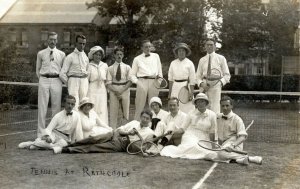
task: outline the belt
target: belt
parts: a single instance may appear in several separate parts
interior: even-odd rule
[[[51,78],[57,78],[60,76],[57,74],[41,74],[42,77]]]
[[[112,82],[112,85],[125,85],[129,82],[128,81],[126,82],[118,83],[116,82]]]
[[[156,77],[144,76],[140,77],[136,77],[138,78],[147,79],[156,79]]]
[[[71,75],[67,77],[81,78],[85,78],[89,75],[86,74],[84,75],[79,76],[77,75]]]
[[[175,80],[175,82],[184,82],[189,80],[187,79],[184,79],[180,80]]]

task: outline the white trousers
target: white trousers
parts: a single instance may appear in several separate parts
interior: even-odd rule
[[[94,110],[102,121],[104,121],[108,126],[108,115],[107,96],[107,90],[105,85],[104,82],[94,81],[89,84],[89,87],[87,95],[92,103],[94,103]]]
[[[155,88],[154,84],[153,84],[155,80],[153,79],[149,79],[139,78],[137,84],[136,92],[135,105],[135,114],[134,119],[139,121],[140,119],[140,113],[144,110],[146,103],[147,97],[148,95],[148,99],[147,104],[149,103],[149,99],[150,99],[153,97],[158,96],[159,92],[159,89]]]
[[[240,159],[247,158],[247,155],[245,155],[233,152],[219,151],[216,159],[214,160],[217,161],[221,162],[225,162],[229,163],[231,159],[232,160],[235,160]],[[227,140],[222,144],[222,148],[223,147],[229,146],[236,141],[236,137],[234,136]],[[237,150],[243,150],[243,143],[236,147]]]
[[[210,88],[209,89],[206,93],[207,97],[208,95],[209,102],[209,106],[208,108],[216,113],[220,113],[220,108],[221,92],[221,84],[219,81],[216,85]]]
[[[122,113],[125,119],[129,120],[129,115],[130,97],[130,91],[129,89],[125,91],[124,91],[121,96],[121,103],[123,104],[120,104],[120,99],[112,92],[109,93],[110,97],[109,107],[110,113],[110,123],[109,125],[114,129],[115,129],[120,126],[118,122],[119,114],[118,116],[120,106],[122,106]],[[123,88],[124,86],[113,85],[115,86],[113,87],[117,89],[119,88]]]
[[[175,97],[178,98],[178,94],[179,94],[181,88],[187,85],[187,81],[183,82],[176,82],[174,81],[171,93],[171,97]],[[188,113],[193,110],[195,109],[195,107],[191,100],[188,103],[184,104],[179,101],[179,108],[182,112],[187,113]]]
[[[60,79],[58,78],[48,78],[40,76],[39,80],[38,97],[38,123],[37,136],[40,137],[42,136],[42,132],[46,127],[45,121],[48,107],[49,99],[50,96],[51,100],[51,107],[52,117],[61,110],[61,105],[62,87],[62,83]]]
[[[89,83],[87,78],[80,78],[70,77],[68,80],[68,91],[69,95],[70,95],[74,96],[76,100],[76,104],[74,108],[76,110],[78,110],[78,106],[81,99],[87,96],[88,89],[89,87]]]

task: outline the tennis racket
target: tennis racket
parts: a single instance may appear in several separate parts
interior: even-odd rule
[[[127,147],[127,153],[131,155],[135,155],[141,153],[142,153],[143,156],[150,156],[152,157],[157,155],[157,153],[155,154],[149,154],[145,152],[148,149],[152,146],[153,146],[158,149],[157,144],[154,143],[156,142],[162,138],[166,136],[171,134],[171,132],[167,132],[167,133],[155,138],[151,141],[145,141],[136,129],[134,127],[134,130],[136,134],[139,138],[139,140],[131,142]]]
[[[155,80],[154,79],[154,84],[155,88],[159,89],[163,89],[168,87],[168,83],[167,80],[162,77],[157,76]]]
[[[213,142],[214,141],[204,140],[199,140],[198,143],[199,146],[205,149],[213,151],[220,151],[224,150],[226,151],[222,146],[217,143]],[[232,152],[235,152],[241,154],[247,155],[248,153],[246,151],[235,149],[233,149]],[[247,126],[246,131],[253,125],[254,121],[253,119],[250,124]]]
[[[214,141],[204,140],[199,140],[198,143],[198,145],[202,148],[213,151],[221,151],[225,150],[226,151],[223,147],[222,149],[222,146],[217,143],[213,142]],[[245,151],[234,149],[232,149],[232,153],[233,152],[246,155],[249,154]]]
[[[188,103],[190,101],[189,94],[189,90],[188,86],[183,86],[180,90],[178,94],[178,98],[181,103],[184,104]]]
[[[211,69],[211,74],[206,77],[205,79],[206,79],[205,83],[206,83],[208,87],[212,87],[218,84],[222,78],[222,76],[220,70],[219,70],[215,68]],[[206,92],[206,90],[204,88],[200,87],[199,92]]]

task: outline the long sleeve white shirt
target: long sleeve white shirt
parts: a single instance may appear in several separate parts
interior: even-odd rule
[[[195,67],[192,61],[187,58],[186,58],[181,61],[178,59],[175,60],[171,62],[168,73],[168,80],[173,82],[176,80],[183,80],[188,79],[189,81],[189,85],[194,85],[196,84],[196,80]]]
[[[130,74],[132,83],[137,83],[138,79],[138,77],[146,77],[144,76],[154,77],[158,76],[163,77],[162,71],[162,67],[159,55],[155,53],[150,53],[150,57],[146,57],[144,53],[143,53],[138,56],[134,58],[131,71]]]
[[[210,54],[209,54],[208,54],[200,59],[199,62],[196,74],[197,85],[198,83],[199,87],[201,83],[205,81],[205,77],[207,77],[208,64],[209,60],[209,55],[211,56],[211,69],[216,69],[220,71],[222,77],[220,81],[221,81],[223,86],[228,83],[230,82],[230,77],[231,77],[227,63],[227,62],[224,56],[221,55],[214,52]]]
[[[66,111],[62,109],[62,111],[58,113],[53,117],[51,121],[47,127],[44,131],[43,135],[49,135],[53,142],[54,141],[56,140],[58,136],[53,132],[55,130],[68,136],[68,141],[66,142],[74,142],[83,139],[83,135],[81,122],[79,113],[75,111],[72,111],[72,115],[67,115]]]
[[[51,49],[50,47],[47,48],[42,50],[38,52],[37,56],[36,65],[36,73],[38,77],[43,74],[58,75],[61,71],[62,66],[65,58],[65,53],[61,51],[56,48]],[[52,55],[50,55],[50,54],[52,50]]]

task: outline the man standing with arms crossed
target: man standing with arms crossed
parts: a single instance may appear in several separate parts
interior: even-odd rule
[[[141,48],[143,53],[134,58],[131,71],[131,81],[137,85],[136,91],[135,106],[135,113],[134,120],[140,120],[140,114],[144,108],[147,101],[147,95],[149,100],[150,99],[155,96],[158,96],[159,90],[155,88],[154,84],[156,77],[163,77],[162,72],[162,68],[160,59],[159,55],[155,53],[151,53],[150,51],[152,47],[150,40],[144,40],[141,44]]]
[[[89,60],[87,56],[84,51],[84,50],[86,43],[86,37],[83,35],[77,35],[76,38],[76,47],[73,52],[68,55],[65,60],[60,74],[59,76],[64,83],[67,84],[68,88],[69,95],[75,96],[76,100],[75,110],[77,110],[79,102],[81,101],[81,99],[87,96],[89,82],[87,76],[88,76],[87,71]]]
[[[56,48],[57,40],[57,33],[53,32],[48,32],[48,47],[38,52],[37,56],[36,67],[36,74],[39,79],[38,96],[38,123],[37,136],[41,138],[41,133],[45,128],[45,122],[48,106],[49,101],[49,97],[51,97],[51,101],[52,117],[61,110],[62,83],[59,77],[59,74],[65,58],[65,53],[61,51]]]
[[[216,47],[216,42],[212,39],[207,39],[205,43],[205,49],[207,53],[207,55],[203,57],[199,60],[199,62],[196,74],[196,79],[200,89],[204,90],[208,97],[210,106],[210,109],[216,113],[220,113],[220,105],[221,93],[222,87],[226,84],[230,82],[230,77],[231,77],[227,63],[225,57],[219,54],[215,53]],[[214,74],[220,74],[221,79],[220,80],[216,85],[212,86],[211,87],[210,83],[207,78],[213,75]],[[213,74],[212,69],[217,70],[221,73],[214,73]]]

